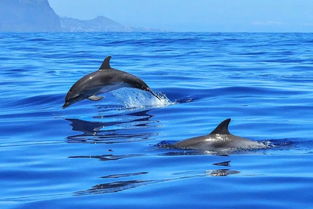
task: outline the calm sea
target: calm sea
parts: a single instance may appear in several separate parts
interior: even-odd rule
[[[22,34],[0,33],[0,188],[0,209],[14,208],[43,209],[67,208],[71,209],[136,208],[160,209],[186,208],[255,208],[313,208],[313,90],[313,34],[184,33],[30,33]],[[145,80],[154,90],[168,98],[160,103],[144,92],[124,89],[104,95],[105,99],[99,102],[83,101],[63,110],[64,96],[72,84],[82,76],[98,69],[103,59],[108,55],[112,55],[111,66],[131,73]],[[256,140],[267,140],[277,145],[271,149],[243,151],[221,156],[183,150],[166,149],[158,145],[207,134],[220,122],[231,117],[230,131],[234,134]]]

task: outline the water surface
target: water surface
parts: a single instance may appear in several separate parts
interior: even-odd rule
[[[313,166],[312,138],[313,102],[312,84],[313,80],[313,34],[186,33],[42,33],[12,34],[0,33],[0,109],[0,160],[1,208],[189,208],[312,208]],[[97,70],[104,58],[112,55],[111,66],[138,76],[147,82],[155,91],[165,95],[170,100],[160,103],[144,92],[124,90],[105,95],[105,99],[99,102],[83,101],[63,110],[64,96],[72,84],[83,75]],[[162,143],[173,142],[196,136],[208,134],[225,118],[231,118],[230,131],[234,134],[260,141],[267,140],[277,145],[273,149],[244,151],[227,155],[213,155],[183,150],[166,149],[156,145]]]

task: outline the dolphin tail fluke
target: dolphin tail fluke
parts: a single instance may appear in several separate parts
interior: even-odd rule
[[[155,93],[151,90],[148,90],[152,95],[160,100],[161,100],[161,97]]]
[[[228,119],[227,119],[220,123],[210,134],[230,134],[229,130],[228,129],[229,124],[231,120],[230,118]]]

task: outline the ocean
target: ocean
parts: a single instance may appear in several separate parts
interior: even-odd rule
[[[1,209],[47,209],[64,208],[75,209],[130,208],[169,209],[212,208],[216,209],[269,208],[313,208],[313,130],[312,126],[313,118],[313,35],[308,33],[88,33],[0,33],[0,163],[0,205]],[[64,97],[73,83],[86,74],[97,70],[106,56],[112,56],[111,67],[137,75],[164,98],[160,102],[141,90],[122,89],[106,94],[103,100],[96,102],[85,100],[63,109]],[[196,151],[167,148],[162,145],[209,133],[225,118],[231,118],[230,131],[236,135],[259,141],[267,141],[275,145],[267,149],[257,150],[244,150],[222,155]]]

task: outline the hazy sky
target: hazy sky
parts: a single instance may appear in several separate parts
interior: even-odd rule
[[[130,26],[147,27],[172,31],[206,31],[223,32],[228,31],[232,32],[243,31],[252,32],[256,31],[267,32],[313,32],[313,0],[192,0],[93,0],[49,0],[50,4],[60,16],[73,17],[83,19],[90,19],[99,16],[106,16],[122,24]]]

